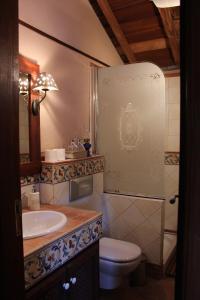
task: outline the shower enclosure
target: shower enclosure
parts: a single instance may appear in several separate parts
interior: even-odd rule
[[[150,263],[159,265],[163,264],[164,218],[165,180],[164,165],[165,143],[165,78],[160,68],[151,63],[137,63],[137,64],[117,66],[116,67],[93,69],[92,114],[92,142],[97,152],[105,156],[104,191],[103,201],[104,229],[105,234],[112,237],[134,242],[140,245]]]

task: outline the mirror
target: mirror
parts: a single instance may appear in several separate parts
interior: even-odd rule
[[[26,176],[40,173],[41,163],[40,137],[40,114],[36,115],[36,116],[32,114],[32,102],[38,98],[38,92],[34,92],[31,88],[32,85],[39,73],[39,65],[27,58],[19,54],[19,134],[20,156],[20,176]]]
[[[30,91],[30,78],[29,74],[20,72],[19,75],[19,136],[20,156],[20,162],[21,164],[30,162],[29,140],[29,107],[28,107]]]

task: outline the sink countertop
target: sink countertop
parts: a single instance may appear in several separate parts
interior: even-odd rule
[[[102,213],[95,211],[75,208],[63,206],[53,205],[41,205],[40,211],[41,210],[52,210],[64,213],[67,217],[67,222],[63,227],[56,231],[52,233],[43,236],[25,240],[23,240],[24,252],[24,257],[26,257],[36,251],[46,246],[51,243],[67,234],[72,232],[78,229],[84,225],[93,221],[98,218],[102,216]],[[24,208],[23,212],[29,211],[31,210],[25,209]]]

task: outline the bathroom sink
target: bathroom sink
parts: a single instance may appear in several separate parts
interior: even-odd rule
[[[67,220],[67,217],[62,213],[55,211],[44,211],[40,210],[42,211],[36,211],[26,212],[22,214],[23,235],[24,240],[25,239],[29,239],[49,234],[59,229],[66,224]]]

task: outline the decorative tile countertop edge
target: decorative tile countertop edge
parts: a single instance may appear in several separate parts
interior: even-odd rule
[[[61,266],[69,260],[74,257],[83,250],[95,242],[101,237],[102,233],[102,217],[101,213],[96,212],[96,216],[91,217],[78,225],[73,227],[73,229],[58,237],[53,241],[48,242],[48,238],[44,241],[47,243],[40,248],[30,253],[24,257],[25,284],[25,288],[27,289],[31,287],[36,283],[51,273],[56,269]],[[78,211],[84,211],[79,209],[78,209]]]
[[[93,157],[79,159],[75,159],[67,161],[52,163],[42,163],[42,169],[40,181],[41,183],[50,184],[55,184],[71,180],[80,177],[91,175],[102,172],[104,172],[104,157],[102,156],[91,156]]]

